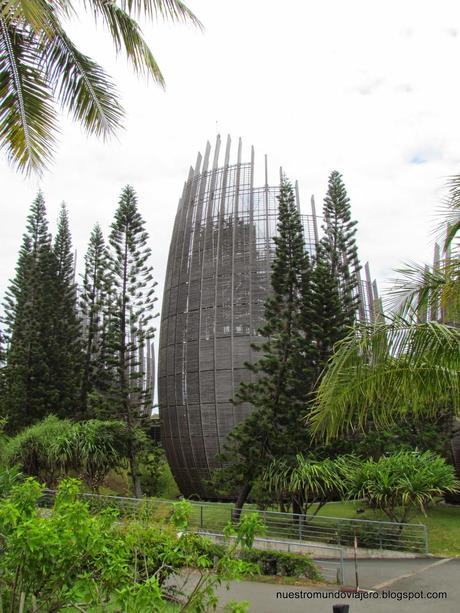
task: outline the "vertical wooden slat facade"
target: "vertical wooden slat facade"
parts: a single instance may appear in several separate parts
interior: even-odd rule
[[[228,434],[251,410],[249,405],[233,406],[229,401],[240,381],[247,381],[252,375],[243,364],[253,359],[251,344],[261,340],[257,333],[263,322],[264,304],[270,290],[270,271],[274,253],[273,237],[276,233],[279,186],[269,187],[265,160],[265,186],[254,187],[254,150],[248,163],[242,162],[242,144],[238,144],[236,164],[230,164],[231,140],[227,138],[223,166],[219,167],[220,136],[217,139],[213,157],[208,143],[203,160],[199,154],[195,168],[191,169],[178,205],[169,254],[162,307],[159,358],[159,408],[162,421],[162,439],[173,474],[183,494],[209,498],[216,497],[207,483],[212,470],[220,465],[217,455],[222,452]],[[318,237],[318,225],[315,216],[302,216],[307,250],[314,252]]]

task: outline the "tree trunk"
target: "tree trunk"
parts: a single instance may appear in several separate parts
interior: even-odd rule
[[[300,503],[295,499],[292,500],[292,505],[293,519],[295,523],[299,523],[299,516],[301,516],[303,512],[302,505],[301,507]]]
[[[241,514],[242,509],[250,493],[252,488],[252,482],[248,482],[243,485],[238,494],[237,501],[236,499],[235,507],[232,512],[232,521],[235,523],[239,521]]]
[[[130,456],[129,460],[132,480],[133,485],[134,495],[137,498],[142,498],[142,492],[140,480],[137,469],[138,467],[137,459],[135,450],[132,447],[130,451]]]

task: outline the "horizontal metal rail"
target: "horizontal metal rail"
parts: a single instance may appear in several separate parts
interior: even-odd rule
[[[401,523],[362,519],[347,519],[334,517],[292,514],[246,508],[240,511],[226,503],[206,503],[190,501],[191,506],[190,529],[221,533],[226,525],[236,517],[258,512],[264,524],[266,536],[275,539],[316,542],[343,547],[353,547],[355,536],[359,547],[370,549],[417,552],[428,554],[428,537],[426,525],[420,524]],[[133,498],[85,493],[81,495],[92,508],[102,508],[106,506],[114,506],[123,514],[143,512],[159,519],[167,519],[171,512],[174,501],[154,498]],[[45,490],[44,497],[54,497],[54,490]]]

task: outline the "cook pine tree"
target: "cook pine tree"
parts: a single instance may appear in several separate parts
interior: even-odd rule
[[[263,469],[271,460],[289,455],[293,457],[308,444],[308,431],[302,419],[317,368],[317,350],[314,342],[315,334],[312,309],[312,270],[310,257],[306,249],[303,229],[292,186],[287,179],[282,180],[279,197],[278,233],[274,240],[276,248],[271,271],[271,293],[265,304],[265,325],[258,331],[263,340],[262,344],[254,346],[261,356],[256,363],[247,365],[254,375],[252,381],[241,384],[235,396],[234,403],[250,403],[252,411],[246,420],[238,425],[230,435],[226,458],[231,464],[219,475],[238,488],[237,509],[241,509]]]
[[[359,282],[358,274],[360,269],[356,241],[356,222],[351,219],[351,204],[341,174],[336,170],[329,175],[328,187],[323,206],[323,236],[317,246],[314,261],[314,311],[317,328],[317,343],[320,356],[318,377],[332,355],[334,346],[349,333],[354,324],[359,304],[358,286]]]
[[[52,334],[53,350],[48,358],[53,361],[52,370],[58,384],[58,396],[54,411],[58,416],[72,418],[78,417],[80,412],[79,395],[80,382],[83,359],[80,320],[77,307],[77,288],[75,280],[75,258],[73,250],[67,208],[62,203],[59,215],[56,234],[53,246],[53,251],[55,260],[53,326]]]
[[[155,284],[150,263],[151,250],[148,246],[148,234],[145,229],[144,221],[138,210],[137,197],[133,188],[128,185],[122,191],[110,234],[112,284],[114,289],[114,298],[111,321],[111,341],[116,363],[116,380],[113,390],[113,401],[119,418],[126,423],[130,436],[129,460],[134,492],[136,497],[142,496],[138,467],[141,450],[138,435],[151,409],[151,392],[144,384],[145,378],[144,350],[147,342],[153,338],[155,330],[153,326],[155,295]]]
[[[116,379],[116,366],[113,352],[110,347],[111,319],[113,300],[112,276],[110,264],[110,255],[100,225],[96,224],[91,233],[85,259],[85,266],[79,299],[82,332],[83,360],[80,390],[80,408],[83,416],[87,418],[109,418],[113,416],[110,398],[110,391]]]
[[[44,196],[40,191],[32,204],[27,220],[26,228],[18,258],[15,275],[7,289],[4,306],[5,315],[4,322],[7,343],[6,362],[4,373],[3,412],[8,421],[6,429],[10,432],[15,432],[56,410],[57,402],[59,398],[58,383],[54,375],[51,350],[54,346],[53,334],[56,262],[48,229]]]

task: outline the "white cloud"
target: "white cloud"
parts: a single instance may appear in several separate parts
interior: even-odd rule
[[[72,36],[111,72],[119,85],[127,111],[126,128],[113,143],[106,144],[85,137],[79,128],[66,120],[54,168],[40,181],[20,178],[0,159],[0,198],[3,224],[0,230],[0,289],[4,288],[13,271],[27,212],[39,184],[45,192],[50,220],[54,223],[62,199],[68,204],[75,244],[81,261],[90,229],[97,220],[107,231],[122,187],[128,182],[135,186],[151,238],[157,279],[162,286],[175,210],[188,169],[208,139],[215,139],[216,128],[225,136],[228,131],[235,143],[241,135],[247,157],[253,143],[260,171],[264,154],[268,153],[273,183],[281,164],[291,178],[298,179],[304,208],[308,208],[311,192],[320,207],[330,171],[336,168],[343,173],[359,228],[360,251],[381,283],[404,260],[431,260],[430,229],[445,178],[460,170],[460,127],[458,116],[460,85],[455,77],[460,56],[460,6],[453,0],[435,4],[428,0],[389,1],[381,5],[362,0],[326,0],[322,2],[255,0],[190,0],[189,4],[204,23],[205,32],[176,24],[143,27],[167,80],[166,92],[141,81],[129,72],[123,59],[115,63],[108,41],[84,19],[71,25]]]

